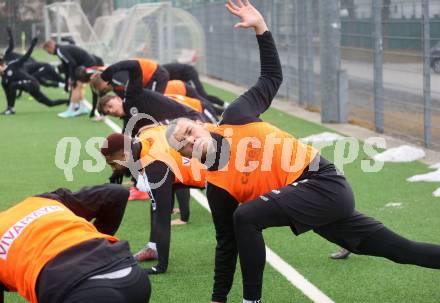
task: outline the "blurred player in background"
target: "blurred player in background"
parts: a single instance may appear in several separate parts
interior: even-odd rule
[[[180,80],[192,84],[195,88],[198,94],[203,98],[213,103],[218,107],[223,108],[224,105],[224,101],[217,97],[209,94],[205,91],[204,87],[200,80],[199,75],[196,69],[192,65],[179,63],[170,63],[162,66],[167,70],[169,74],[169,80]]]
[[[50,54],[58,56],[62,63],[65,74],[65,90],[71,92],[69,108],[66,111],[58,114],[59,117],[64,118],[68,118],[91,113],[87,106],[83,91],[83,83],[77,80],[75,72],[77,67],[82,66],[87,67],[104,65],[104,62],[99,57],[92,55],[75,45],[59,45],[52,40],[48,40],[43,44],[43,48]]]
[[[91,79],[94,75],[103,71],[107,66],[96,66],[88,67],[80,66],[76,68],[75,73],[76,79],[80,82],[86,84],[90,84]],[[90,86],[92,95],[92,108],[89,117],[93,119],[93,121],[99,122],[105,117],[98,112],[97,111],[97,106],[98,100],[100,96],[99,92],[98,92],[91,87]]]
[[[38,62],[30,56],[24,63],[23,66],[24,70],[38,80],[39,84],[49,87],[57,87],[64,88],[64,80],[56,71],[54,67],[47,63],[43,62]],[[11,28],[7,26],[8,42],[8,47],[5,49],[3,59],[7,64],[11,61],[20,59],[24,55],[14,52],[14,41]]]
[[[169,78],[168,72],[163,67],[153,60],[147,59],[134,59],[132,60],[126,60],[118,62],[107,67],[100,76],[107,83],[111,84],[114,74],[123,71],[129,72],[128,73],[130,81],[136,82],[136,86],[146,89],[158,92],[163,94],[166,88]]]
[[[63,104],[67,104],[69,100],[52,100],[42,93],[37,79],[28,73],[26,71],[23,66],[30,57],[37,42],[37,38],[33,38],[31,45],[26,54],[17,59],[14,59],[6,63],[3,58],[0,58],[0,74],[2,78],[2,86],[6,96],[7,104],[7,109],[1,114],[6,115],[11,115],[15,114],[15,104],[18,91],[24,91],[28,93],[38,102],[50,107]]]

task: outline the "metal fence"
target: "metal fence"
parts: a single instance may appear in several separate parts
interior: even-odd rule
[[[277,43],[283,66],[284,82],[279,94],[307,108],[321,111],[322,120],[326,122],[339,122],[348,121],[375,130],[440,149],[440,46],[435,46],[440,40],[440,0],[252,0],[265,16]],[[256,41],[252,31],[234,30],[232,26],[237,20],[224,9],[224,0],[170,0],[175,5],[185,8],[197,18],[204,28],[206,39],[206,67],[207,75],[247,87],[254,84],[259,72],[259,56]],[[0,24],[13,26],[17,46],[27,43],[38,30],[41,23],[41,6],[58,0],[4,0],[0,6]],[[92,23],[100,15],[107,14],[115,9],[153,0],[73,0],[80,3]],[[1,45],[6,43],[5,31],[0,31]]]
[[[440,145],[440,74],[435,74],[430,64],[436,60],[433,48],[440,39],[440,0],[275,0],[271,1],[253,0],[254,5],[264,14],[275,37],[283,65],[284,81],[280,94],[303,106],[320,110],[323,122],[342,122],[346,120],[374,130],[396,136],[437,149]],[[223,3],[197,3],[186,7],[203,25],[206,35],[207,75],[241,85],[248,86],[254,84],[259,72],[259,58],[255,38],[251,31],[235,30],[231,27],[237,20],[225,10]]]

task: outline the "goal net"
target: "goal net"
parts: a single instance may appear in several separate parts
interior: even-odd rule
[[[205,38],[203,29],[198,21],[187,11],[174,7],[168,2],[138,4],[128,9],[117,9],[110,15],[98,17],[92,28],[80,6],[74,2],[63,2],[47,5],[45,9],[46,37],[60,40],[62,36],[71,36],[78,45],[94,53],[103,57],[104,61],[108,64],[121,60],[138,57],[154,59],[160,63],[180,62],[195,65],[199,72],[204,73],[205,69]]]

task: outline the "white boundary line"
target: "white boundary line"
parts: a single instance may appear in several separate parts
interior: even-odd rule
[[[334,303],[334,301],[327,296],[303,276],[280,257],[267,246],[266,247],[266,260],[270,265],[290,282],[294,286],[315,303]],[[191,189],[190,192],[192,197],[203,207],[211,213],[206,196],[199,190],[195,189]],[[105,116],[104,123],[107,125],[114,131],[119,133],[123,131],[117,124]]]

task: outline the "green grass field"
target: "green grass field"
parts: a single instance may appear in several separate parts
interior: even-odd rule
[[[111,172],[108,168],[98,173],[86,173],[82,166],[82,160],[94,160],[84,151],[84,144],[90,137],[106,137],[111,131],[104,123],[93,123],[86,117],[63,120],[55,115],[66,107],[47,108],[30,99],[25,95],[16,103],[17,115],[8,117],[0,116],[0,139],[2,143],[1,154],[2,163],[0,171],[0,212],[28,196],[62,187],[76,190],[83,186],[105,183]],[[266,244],[303,275],[336,302],[440,302],[438,289],[440,274],[434,270],[398,265],[380,258],[353,256],[348,261],[331,261],[327,256],[338,248],[311,232],[299,237],[294,237],[289,228],[278,228],[265,231]],[[418,162],[407,164],[387,164],[380,173],[362,173],[359,162],[367,157],[362,154],[355,162],[345,167],[345,173],[352,185],[356,194],[358,209],[382,221],[390,228],[412,239],[440,243],[440,199],[432,197],[432,193],[439,184],[421,183],[410,184],[404,180],[410,176],[428,171],[427,166]],[[213,226],[209,213],[192,200],[190,225],[172,227],[172,239],[169,271],[165,274],[151,277],[153,287],[152,302],[210,302],[215,243]],[[149,203],[140,201],[129,202],[123,223],[117,236],[130,242],[133,251],[137,251],[149,238]],[[272,268],[267,265],[265,273],[263,301],[268,302],[311,302]],[[77,137],[82,144],[80,162],[73,172],[74,182],[67,182],[62,171],[55,166],[55,155],[57,142],[64,137]],[[264,115],[264,119],[299,137],[329,130],[272,108]],[[234,287],[229,297],[229,302],[241,302],[241,280],[238,265]],[[229,101],[235,97],[229,93],[210,86],[210,91]],[[25,302],[17,294],[7,294],[6,303]],[[333,158],[333,147],[323,149],[323,153],[329,160]],[[385,208],[386,204],[393,202],[402,203],[402,208]],[[63,94],[58,90],[44,90],[54,97]],[[5,99],[1,93],[1,100]]]

